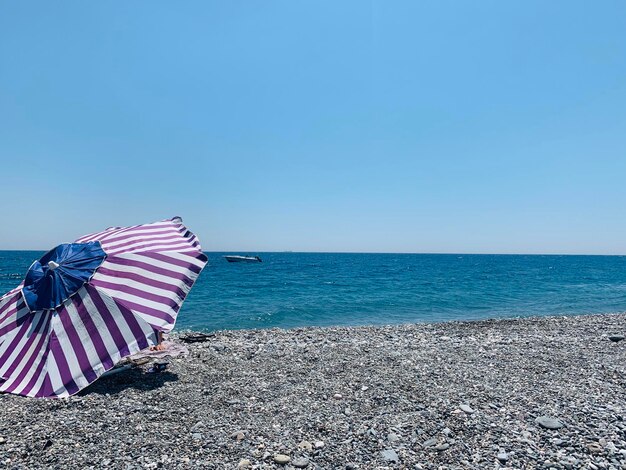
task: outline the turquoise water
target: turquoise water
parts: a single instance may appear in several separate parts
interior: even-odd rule
[[[209,262],[184,305],[178,319],[177,328],[202,330],[310,326],[379,324],[496,318],[535,315],[564,315],[626,311],[626,256],[476,255],[380,254],[284,253],[256,253],[265,261],[260,264],[227,263],[222,257],[223,253],[208,253]],[[32,261],[44,253],[38,252],[0,251],[0,290],[6,291],[18,284]]]

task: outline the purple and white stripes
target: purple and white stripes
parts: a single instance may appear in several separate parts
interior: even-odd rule
[[[94,381],[124,357],[155,344],[158,331],[168,332],[173,328],[181,305],[207,261],[195,236],[184,226],[179,218],[155,223],[124,228],[112,228],[80,238],[76,243],[99,241],[107,256],[90,280],[54,310],[30,311],[24,300],[20,286],[0,299],[0,391],[35,397],[64,397],[74,394]]]

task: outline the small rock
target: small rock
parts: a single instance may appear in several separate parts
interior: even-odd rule
[[[602,452],[603,450],[602,446],[598,443],[591,443],[587,445],[587,450],[592,454],[598,454]]]
[[[623,335],[611,335],[610,337],[609,335],[609,340],[613,342],[617,342],[621,341],[625,339],[625,336]]]
[[[574,457],[569,457],[559,462],[561,463],[560,464],[569,470],[570,469],[575,468],[573,467],[579,468],[580,461]]]
[[[550,417],[544,416],[540,416],[535,419],[535,423],[539,424],[540,426],[544,428],[553,430],[562,428],[563,424],[558,420]]]
[[[250,468],[252,464],[250,460],[246,459],[242,459],[239,463],[238,465],[238,469],[246,469]]]
[[[343,398],[342,394],[338,393],[337,393],[333,395],[333,398],[339,400]]]
[[[6,441],[7,440],[3,437],[0,437],[0,444],[4,444]]]
[[[461,404],[459,407],[462,411],[468,414],[472,414],[475,413],[475,410],[470,407],[469,405],[465,404]]]
[[[346,465],[345,470],[357,470],[357,466],[355,464],[349,463],[347,464]]]
[[[504,462],[508,461],[509,457],[507,453],[503,452],[497,454],[497,458],[500,462],[504,463]]]
[[[303,450],[309,451],[309,452],[313,450],[313,443],[312,445],[309,441],[303,440],[298,444],[298,448],[302,449]]]
[[[381,457],[386,461],[391,462],[397,462],[399,461],[399,457],[395,450],[391,449],[387,449],[380,452]]]
[[[398,435],[394,433],[389,433],[387,437],[387,440],[391,443],[398,441],[399,439]]]
[[[294,467],[299,468],[306,468],[309,464],[309,460],[305,458],[298,458],[296,459],[295,459],[291,462]]]
[[[447,450],[450,446],[448,443],[443,443],[434,448],[436,449],[435,450],[439,452]]]
[[[203,436],[202,435],[201,433],[192,433],[192,438],[196,440],[201,440]]]
[[[274,462],[281,465],[284,465],[290,462],[290,460],[291,460],[289,456],[282,454],[275,454],[274,457]]]
[[[193,425],[190,429],[191,432],[196,432],[205,424],[201,421],[198,421],[197,423]]]
[[[317,441],[314,443],[314,447],[317,449],[321,449],[320,448],[324,447],[324,442],[322,441]]]
[[[429,439],[423,443],[422,442],[422,447],[424,447],[425,448],[434,446],[437,442],[437,440],[436,438],[432,438],[430,439]]]
[[[239,431],[232,433],[230,437],[239,441],[243,440],[245,437],[245,432],[243,431]]]

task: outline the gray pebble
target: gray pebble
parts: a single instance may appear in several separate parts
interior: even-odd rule
[[[601,445],[598,443],[594,442],[587,445],[587,449],[589,453],[593,454],[597,454],[602,453],[603,449]]]
[[[313,444],[308,441],[304,440],[303,439],[298,445],[299,448],[310,452],[313,448]]]
[[[233,433],[232,433],[230,437],[239,441],[243,440],[245,437],[245,432],[243,431],[237,431]]]
[[[459,407],[462,411],[468,414],[472,414],[475,413],[475,410],[470,407],[469,405],[465,404],[461,404]]]
[[[391,462],[397,462],[399,461],[399,457],[395,450],[391,449],[387,449],[380,452],[381,457],[386,461]]]
[[[281,465],[284,465],[290,462],[290,457],[284,454],[275,454],[273,458],[274,462]]]
[[[197,423],[193,425],[190,429],[191,432],[195,432],[199,430],[204,424],[202,421],[198,421]]]
[[[422,447],[427,448],[427,447],[431,447],[437,444],[437,440],[436,438],[432,438],[422,443]]]
[[[539,424],[543,428],[554,430],[562,428],[563,424],[559,420],[546,416],[540,416],[535,419],[535,423]]]
[[[309,464],[309,460],[305,458],[296,458],[291,462],[294,467],[301,468],[306,468]]]

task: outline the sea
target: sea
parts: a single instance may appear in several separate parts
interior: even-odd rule
[[[263,263],[227,263],[223,254],[249,254],[208,252],[209,261],[179,313],[176,329],[203,331],[281,327],[373,325],[554,315],[576,315],[626,311],[626,256],[518,255],[299,253],[291,252],[251,253],[262,257]],[[0,291],[5,292],[16,286],[23,278],[31,263],[45,253],[32,251],[0,251]]]

